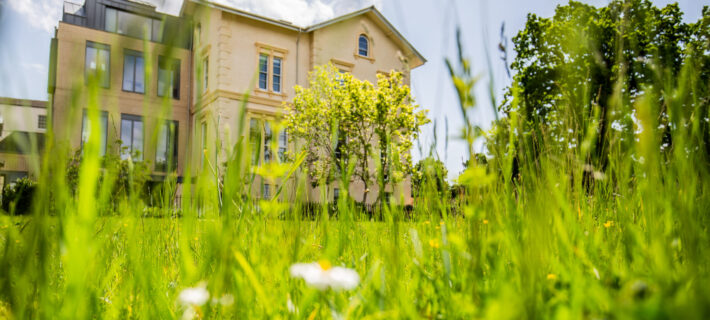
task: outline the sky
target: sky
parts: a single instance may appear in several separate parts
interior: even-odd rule
[[[458,106],[458,101],[444,62],[446,58],[456,59],[455,29],[461,28],[464,53],[472,62],[474,73],[483,76],[475,91],[479,103],[474,112],[473,121],[484,129],[489,128],[494,116],[487,87],[492,81],[498,102],[510,81],[497,48],[501,37],[501,25],[505,24],[504,36],[510,40],[524,26],[527,14],[532,13],[545,17],[553,16],[556,5],[567,3],[566,0],[313,0],[217,0],[223,4],[277,19],[284,19],[300,26],[305,26],[372,5],[376,6],[384,15],[414,46],[428,60],[426,64],[412,71],[412,91],[417,103],[428,111],[432,123],[424,127],[419,141],[413,151],[415,161],[428,155],[435,143],[434,155],[445,162],[452,181],[463,169],[463,160],[467,158],[465,143],[459,138],[463,124]],[[0,0],[0,96],[28,99],[47,100],[46,88],[49,56],[49,44],[62,11],[62,0]],[[703,5],[708,5],[707,0],[678,0],[681,10],[685,13],[684,20],[688,22],[698,20]],[[159,11],[169,13],[178,12],[182,0],[147,0],[156,4]],[[584,0],[583,2],[598,6],[604,6],[609,0]],[[653,0],[660,7],[677,1]],[[508,61],[514,60],[514,52],[508,50]],[[482,151],[483,143],[477,143],[477,150]],[[70,0],[80,3],[84,0]]]

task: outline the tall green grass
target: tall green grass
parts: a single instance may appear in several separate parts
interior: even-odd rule
[[[673,139],[678,143],[671,153],[660,152],[660,134],[653,113],[659,106],[650,89],[647,97],[623,108],[634,110],[642,129],[629,144],[644,160],[634,159],[613,144],[608,172],[598,173],[592,191],[585,183],[581,149],[570,149],[521,164],[520,176],[512,179],[514,149],[525,145],[512,133],[526,119],[514,112],[503,120],[511,130],[507,142],[489,146],[493,157],[487,165],[472,162],[459,180],[466,190],[453,199],[444,198],[434,184],[422,186],[411,215],[398,206],[382,206],[382,221],[369,221],[344,194],[338,203],[336,219],[325,200],[314,218],[279,194],[271,199],[259,199],[251,192],[260,179],[281,180],[282,192],[304,193],[310,182],[296,169],[301,161],[250,166],[248,139],[216,142],[230,147],[218,149],[198,176],[183,185],[183,199],[177,211],[170,208],[174,179],[166,181],[160,207],[144,199],[134,183],[121,198],[112,197],[118,174],[104,167],[98,154],[99,132],[92,132],[80,162],[75,190],[66,179],[70,152],[50,130],[32,215],[24,217],[0,215],[0,318],[84,318],[147,319],[180,318],[187,314],[199,318],[357,318],[380,319],[413,318],[441,319],[598,318],[707,318],[710,314],[710,296],[708,220],[710,179],[705,155],[688,149],[698,137],[697,129],[708,115],[681,118]],[[320,261],[357,270],[361,284],[353,291],[316,291],[288,273],[292,263]],[[692,85],[699,85],[691,64],[686,64],[678,80],[664,87],[671,116],[682,113],[674,108],[677,100],[696,99]],[[464,55],[450,65],[464,114],[476,106],[472,91],[475,81]],[[181,291],[204,286],[211,298],[202,306],[185,306],[178,301]],[[98,122],[98,83],[94,80],[75,94],[89,96],[88,113],[94,123]],[[481,131],[467,123],[463,136],[470,145]],[[247,133],[245,111],[228,127]],[[167,115],[171,104],[166,100],[160,107]],[[187,163],[186,179],[194,163]]]

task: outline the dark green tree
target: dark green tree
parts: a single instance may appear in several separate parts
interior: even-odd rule
[[[682,13],[676,3],[660,9],[647,0],[616,0],[601,8],[573,1],[566,5],[558,6],[553,17],[544,18],[529,13],[524,29],[512,39],[517,54],[511,66],[515,73],[512,86],[507,89],[500,111],[508,115],[514,112],[517,120],[513,125],[509,116],[498,121],[488,142],[495,157],[512,156],[516,165],[520,163],[534,166],[541,155],[577,154],[579,158],[573,159],[589,171],[606,171],[609,163],[610,146],[614,145],[615,155],[630,156],[635,126],[634,106],[637,99],[647,92],[655,91],[654,99],[659,101],[658,121],[663,129],[663,144],[667,149],[673,146],[672,127],[667,104],[669,90],[688,78],[681,75],[685,63],[700,69],[693,80],[701,96],[686,102],[679,111],[706,115],[708,103],[708,49],[710,10],[706,7],[698,23],[689,24],[682,22]],[[710,150],[707,122],[703,128],[702,150]],[[570,154],[569,148],[578,151]]]

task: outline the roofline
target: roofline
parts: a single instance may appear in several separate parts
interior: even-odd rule
[[[380,19],[385,23],[386,27],[390,29],[396,37],[412,50],[412,52],[422,61],[422,65],[428,61],[418,51],[386,18],[374,5],[362,9],[328,20],[322,22],[309,27],[306,30],[306,32],[310,32],[327,26],[347,20],[366,13],[368,12],[372,12]]]
[[[372,11],[392,32],[406,46],[410,48],[417,58],[421,60],[423,64],[427,62],[426,58],[397,30],[374,5],[318,23],[308,27],[299,27],[289,23],[241,10],[219,4],[209,0],[189,0],[192,2],[228,12],[244,17],[252,19],[294,31],[308,33],[325,27]],[[183,5],[183,9],[187,2],[186,0]]]
[[[21,99],[6,97],[0,97],[0,104],[14,106],[24,107],[45,108],[47,107],[47,101],[34,100],[28,99]]]
[[[252,19],[273,25],[288,29],[293,31],[302,32],[304,31],[304,29],[289,23],[274,19],[266,17],[256,14],[241,10],[215,3],[211,1],[199,0],[190,0],[191,2],[207,6],[213,8],[221,10],[240,16]],[[187,4],[187,1],[183,2]],[[181,11],[182,14],[182,8]]]

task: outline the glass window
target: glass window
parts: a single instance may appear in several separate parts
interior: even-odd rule
[[[203,63],[203,95],[206,91],[207,93],[208,85],[208,75],[209,65],[209,61],[208,57],[205,57]]]
[[[109,74],[110,58],[110,48],[108,45],[91,42],[87,42],[86,48],[85,67],[85,76],[87,81],[98,81],[99,85],[105,88],[109,88],[110,80]]]
[[[147,35],[149,37],[151,36],[152,24],[152,19],[134,14],[122,11],[118,11],[117,33],[127,35],[133,37],[139,38],[143,38]]]
[[[144,60],[141,53],[132,51],[125,51],[124,57],[123,91],[126,91],[140,93],[144,93],[145,72],[144,67]]]
[[[180,75],[180,60],[161,57],[159,58],[158,81],[158,96],[170,95],[175,99],[179,99]]]
[[[163,21],[156,19],[152,19],[152,29],[151,40],[157,42],[162,42],[161,22]]]
[[[262,191],[262,198],[265,199],[271,199],[271,185],[269,184],[263,184]]]
[[[158,42],[162,41],[161,20],[142,16],[112,8],[106,8],[105,15],[105,23],[104,30],[142,39],[145,38]]]
[[[46,129],[46,115],[38,115],[38,121],[37,125],[38,129]]]
[[[165,172],[174,170],[177,166],[177,152],[178,122],[169,120],[160,124],[156,149],[156,171],[160,171]]]
[[[204,167],[206,163],[207,138],[207,127],[206,122],[202,122],[201,125],[201,131],[200,129],[201,137],[201,147],[200,151],[201,155],[201,165]]]
[[[268,55],[264,54],[260,54],[259,61],[259,89],[267,90],[268,88]]]
[[[116,32],[117,24],[117,10],[116,10],[112,8],[106,8],[105,15],[105,30],[111,32]]]
[[[279,146],[278,155],[281,162],[285,162],[286,160],[286,153],[288,145],[288,135],[286,130],[285,129],[279,133]]]
[[[281,92],[281,75],[282,59],[274,56],[273,61],[273,65],[272,69],[273,73],[272,86],[274,92]]]
[[[138,161],[142,160],[143,146],[143,122],[140,116],[128,115],[124,114],[121,118],[121,158],[125,160],[131,157],[133,160]]]
[[[365,57],[369,56],[369,40],[365,34],[359,36],[359,45],[358,54]]]
[[[271,162],[272,158],[271,142],[272,140],[272,133],[269,122],[267,121],[265,122],[264,123],[264,161],[266,163]]]
[[[257,119],[252,118],[250,121],[250,125],[249,140],[251,151],[251,159],[252,165],[257,165],[259,162],[259,155],[261,140],[261,121]]]
[[[106,111],[101,111],[99,118],[99,124],[100,144],[99,155],[103,157],[106,153],[107,141],[108,115]],[[82,153],[84,144],[88,141],[91,133],[91,124],[86,110],[84,110],[82,122],[82,133],[81,137],[82,147]]]

